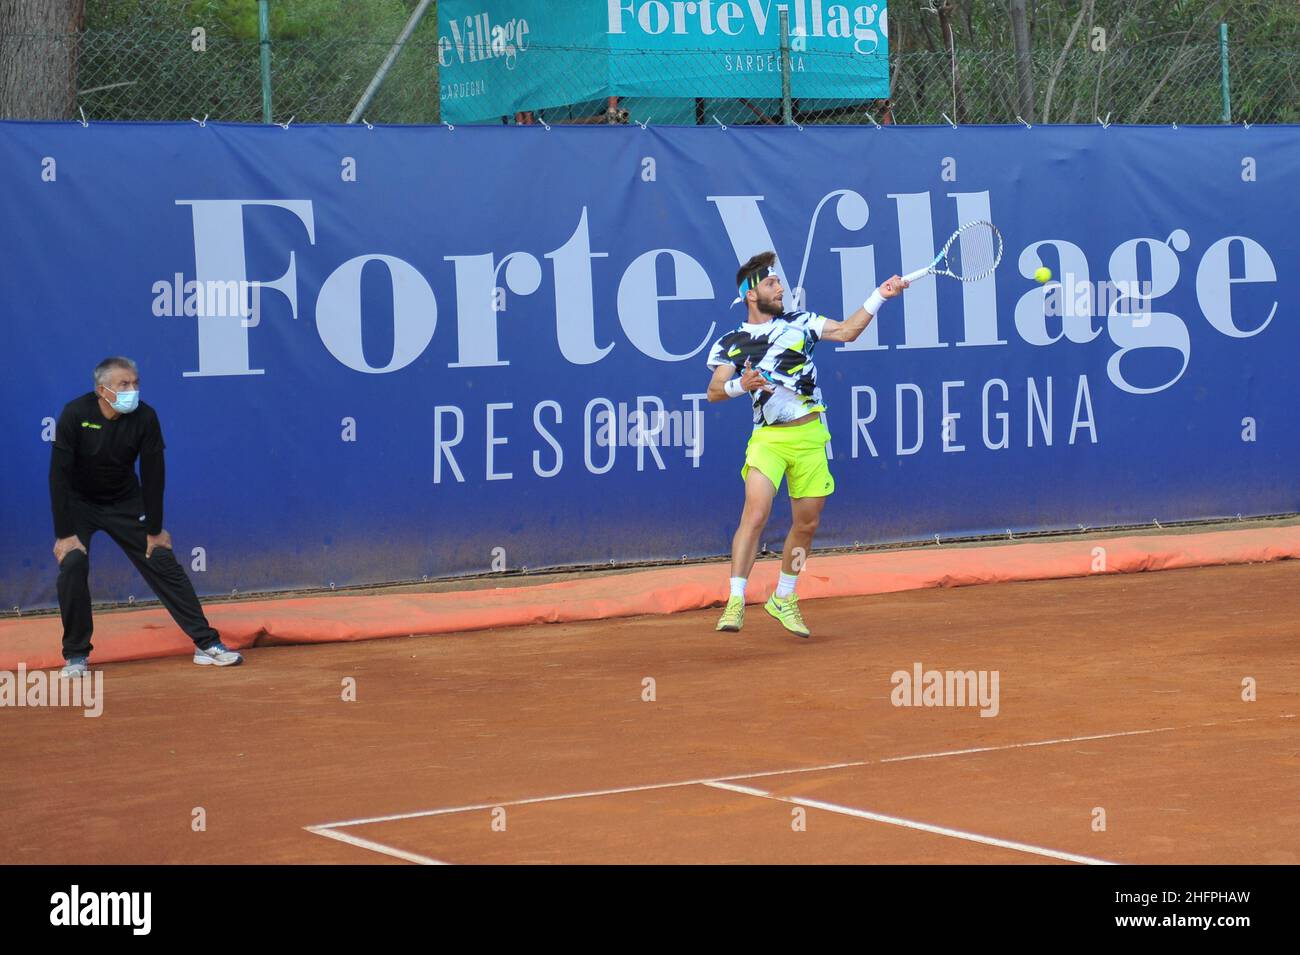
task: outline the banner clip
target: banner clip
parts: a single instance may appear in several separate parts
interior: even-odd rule
[[[1032,129],[1032,125],[1025,121],[1021,116],[1017,114],[1015,118],[1020,122],[1028,129]]]
[[[953,129],[958,129],[957,124],[945,113],[942,114],[944,120],[945,120],[951,125]]]
[[[449,131],[454,131],[455,126],[447,122],[443,121],[443,125],[447,127]]]
[[[204,128],[209,114],[205,114],[202,120],[200,120],[192,116],[190,120],[194,122],[202,128]]]
[[[363,115],[362,121],[368,130],[374,130],[374,125],[368,122],[368,121]]]
[[[296,114],[293,114],[286,122],[279,124],[283,129],[287,130],[296,117]]]
[[[1111,113],[1109,111],[1106,118],[1104,121],[1099,117],[1095,117],[1097,122],[1101,125],[1103,129],[1107,129],[1110,124],[1109,120],[1110,120]]]
[[[79,104],[78,109],[81,117],[80,122],[83,128],[88,128],[89,124],[85,114],[84,109]]]
[[[728,129],[727,125],[721,122],[714,113],[713,118],[715,121],[724,131]]]

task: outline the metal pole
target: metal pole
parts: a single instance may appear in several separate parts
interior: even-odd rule
[[[431,4],[433,0],[422,0],[413,13],[365,91],[362,97],[348,118],[347,123],[354,124],[362,117],[364,112],[380,89],[398,55]]]
[[[1231,123],[1231,108],[1229,78],[1228,43],[1228,26],[1226,22],[1220,22],[1221,86],[1223,109],[1221,119],[1224,123]]]
[[[272,121],[272,100],[271,67],[270,57],[271,47],[268,0],[258,0],[258,11],[260,42],[260,63],[262,90],[262,102],[263,122],[269,125]]]
[[[789,21],[789,15],[787,7],[781,7],[779,11],[780,31],[782,103],[782,124],[789,125],[793,124],[791,94],[791,67]]]

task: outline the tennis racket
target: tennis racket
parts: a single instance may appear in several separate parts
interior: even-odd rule
[[[930,265],[904,276],[903,280],[909,283],[927,275],[945,275],[964,282],[973,282],[991,275],[1000,262],[1003,251],[1003,242],[999,231],[990,221],[976,220],[961,226],[948,240]]]

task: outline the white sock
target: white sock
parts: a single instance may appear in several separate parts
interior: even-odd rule
[[[745,589],[747,578],[739,577],[730,577],[730,596],[735,596],[744,597]]]
[[[784,598],[794,594],[797,580],[797,574],[787,574],[781,571],[775,594],[778,598]]]

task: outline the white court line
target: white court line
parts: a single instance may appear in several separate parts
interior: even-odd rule
[[[482,803],[325,823],[305,828],[312,830],[336,829],[364,825],[540,803],[660,790],[736,780],[819,772],[883,763],[1012,750],[1016,749],[1148,734],[1184,729],[1224,725],[1220,721],[1179,726],[1061,738],[951,751],[869,760],[846,761],[820,765],[677,781]],[[1276,718],[1295,718],[1294,713],[1277,717],[1261,717],[1227,721],[1233,723],[1265,721]]]
[[[885,758],[878,761],[882,763],[889,763],[1008,750],[1014,749],[1056,745],[1061,743],[1096,740],[1167,732],[1186,727],[1163,727],[1150,729],[1056,739],[950,751]]]
[[[840,814],[962,840],[1076,863],[1092,865],[1116,865],[1113,862],[968,832],[895,817],[811,799],[778,795],[764,790],[717,781],[702,784],[716,789],[729,791]]]
[[[333,831],[325,827],[309,826],[304,827],[306,831],[355,846],[387,855],[406,861],[423,865],[448,865],[441,861],[347,834]]]
[[[869,765],[871,761],[862,760],[791,769],[774,770],[731,776],[696,779],[527,798],[515,800],[483,803],[327,823],[308,828],[332,829],[458,813],[558,801],[694,786],[721,779],[748,779],[768,776],[825,771]]]
[[[1279,719],[1295,719],[1295,714],[1285,714],[1274,717],[1245,718],[1223,721],[1214,721],[1178,726],[1129,731],[1028,742],[913,755],[883,758],[877,762],[889,763],[1000,751],[1045,746],[1071,742],[1086,741],[1153,734],[1173,731],[1181,729],[1210,727]]]

